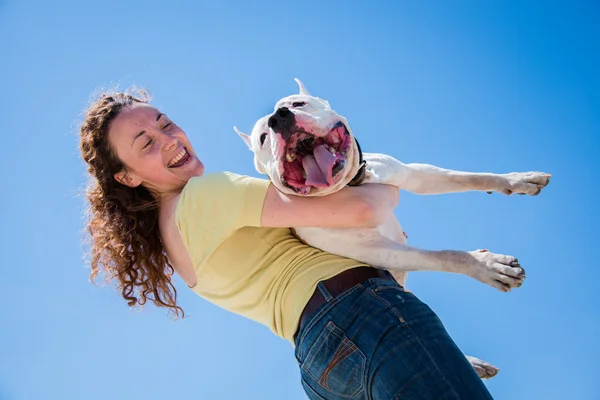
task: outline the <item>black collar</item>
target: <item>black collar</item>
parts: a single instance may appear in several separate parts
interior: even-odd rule
[[[355,143],[356,143],[359,154],[359,165],[360,165],[359,169],[354,177],[348,184],[348,186],[357,186],[361,184],[364,180],[366,176],[366,162],[363,158],[363,156],[361,148],[358,141],[355,136]]]

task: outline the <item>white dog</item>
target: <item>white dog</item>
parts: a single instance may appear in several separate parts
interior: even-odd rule
[[[256,171],[267,175],[277,189],[287,194],[306,196],[321,196],[331,194],[349,184],[372,183],[384,183],[418,194],[435,194],[476,190],[492,193],[537,195],[549,182],[550,174],[538,172],[500,174],[459,172],[424,164],[404,164],[390,156],[382,154],[362,153],[345,118],[337,114],[325,100],[310,95],[302,83],[296,78],[301,93],[284,98],[277,102],[274,113],[260,118],[249,136],[234,128],[253,152]],[[336,229],[297,227],[294,232],[307,244],[325,251],[389,270],[400,284],[404,286],[408,271],[441,271],[465,274],[505,292],[520,286],[525,278],[525,272],[515,257],[478,250],[469,252],[449,250],[441,251],[422,250],[406,245],[406,236],[397,219],[393,217],[377,228]],[[485,379],[494,376],[499,369],[473,357],[467,357],[480,376]]]

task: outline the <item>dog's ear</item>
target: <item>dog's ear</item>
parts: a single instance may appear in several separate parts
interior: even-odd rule
[[[303,83],[297,78],[294,78],[299,87],[299,93],[300,95],[304,95],[311,96],[311,95],[305,87]]]
[[[250,149],[251,150],[252,150],[251,141],[251,136],[246,134],[242,132],[236,127],[234,125],[234,129],[236,132],[244,141]]]

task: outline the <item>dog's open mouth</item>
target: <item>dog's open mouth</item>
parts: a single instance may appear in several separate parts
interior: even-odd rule
[[[283,183],[297,192],[306,195],[312,187],[322,188],[331,186],[337,174],[344,169],[346,161],[346,155],[351,143],[350,133],[342,122],[338,122],[325,137],[317,137],[310,133],[303,131],[296,132],[289,139],[283,161],[284,168]]]

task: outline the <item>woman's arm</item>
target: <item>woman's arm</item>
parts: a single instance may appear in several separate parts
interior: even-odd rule
[[[399,198],[399,189],[391,185],[377,184],[366,184],[356,187],[346,187],[331,195],[319,197],[305,197],[282,194],[272,185],[268,187],[262,211],[261,226],[266,227],[319,227],[338,228],[361,227],[373,227],[379,225],[392,213],[398,202]]]

